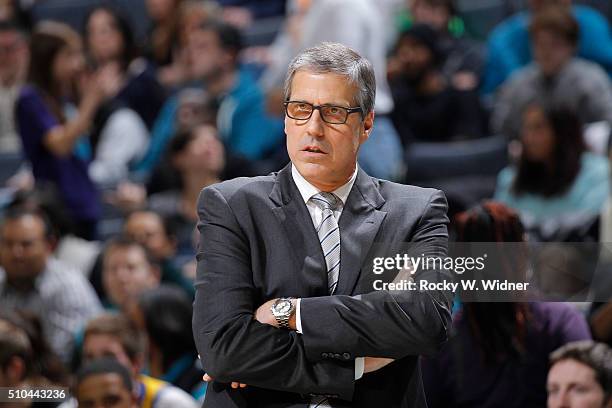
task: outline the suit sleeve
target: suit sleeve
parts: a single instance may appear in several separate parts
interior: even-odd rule
[[[352,397],[354,382],[354,362],[329,361],[312,363],[307,358],[302,336],[298,333],[262,324],[254,319],[253,314],[259,305],[255,303],[255,291],[250,263],[250,252],[247,239],[225,199],[215,187],[207,187],[200,195],[198,206],[199,216],[200,246],[197,257],[198,262],[193,322],[194,337],[204,370],[219,382],[239,381],[251,386],[304,394],[334,395],[349,401]]]
[[[406,356],[433,353],[446,341],[451,322],[451,293],[446,291],[431,291],[404,290],[400,291],[378,291],[356,296],[331,296],[301,299],[301,314],[304,342],[308,356],[313,361],[317,361],[327,353],[349,353],[352,358],[363,356],[400,359]],[[414,234],[406,239],[418,247],[418,254],[422,253],[426,256],[446,256],[448,244],[447,221],[446,213],[447,205],[444,196],[440,191],[436,191],[430,199],[425,211],[417,225]],[[447,272],[432,269],[419,272],[414,278],[430,281],[451,280]]]

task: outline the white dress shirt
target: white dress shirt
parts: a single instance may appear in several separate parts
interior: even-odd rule
[[[323,209],[319,206],[315,204],[310,199],[321,191],[306,180],[299,172],[296,167],[292,165],[292,177],[304,201],[309,212],[315,228],[321,223],[322,219]],[[336,221],[339,221],[341,215],[345,204],[351,190],[356,179],[358,169],[357,165],[349,181],[332,192],[335,195],[340,199],[341,203],[333,212]],[[364,368],[364,357],[359,357],[355,359],[355,380],[359,379],[363,376]],[[302,330],[300,308],[300,299],[296,300],[296,328],[298,333],[303,334]]]

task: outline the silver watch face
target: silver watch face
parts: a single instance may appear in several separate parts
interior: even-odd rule
[[[290,301],[286,300],[279,302],[275,307],[276,311],[281,314],[285,314],[289,312],[290,311],[292,306]]]

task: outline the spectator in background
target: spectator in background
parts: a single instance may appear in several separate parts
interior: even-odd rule
[[[82,136],[90,129],[94,114],[105,97],[107,84],[102,76],[95,75],[82,81],[80,103],[72,116],[66,112],[66,99],[77,97],[72,91],[78,78],[82,79],[83,69],[83,58],[80,39],[77,33],[64,24],[50,22],[40,23],[32,36],[30,42],[30,65],[28,75],[28,85],[22,88],[16,104],[16,122],[23,146],[25,155],[32,167],[33,174],[37,184],[42,185],[48,184],[57,189],[64,204],[76,224],[76,235],[86,239],[94,239],[96,235],[96,226],[101,210],[98,193],[88,174],[87,154]]]
[[[61,261],[64,265],[81,272],[88,278],[101,248],[101,243],[97,241],[88,241],[74,235],[74,224],[54,189],[33,188],[35,189],[16,192],[7,208],[19,208],[44,213],[51,225],[52,233],[52,242],[50,243],[54,257]]]
[[[242,36],[237,29],[225,23],[211,22],[203,25],[191,35],[189,43],[189,54],[194,78],[201,80],[210,96],[215,99],[218,105],[216,121],[219,135],[230,152],[252,160],[264,159],[267,155],[282,144],[283,124],[282,119],[269,117],[265,110],[263,94],[252,76],[246,71],[240,69],[238,59],[242,44]]]
[[[171,64],[163,67],[158,70],[158,76],[160,81],[166,89],[172,92],[180,89],[186,85],[190,85],[191,77],[189,58],[187,48],[189,37],[193,31],[197,30],[200,25],[209,20],[220,18],[221,14],[220,8],[216,2],[196,0],[184,0],[179,4],[178,19],[178,41],[174,59]]]
[[[178,242],[176,232],[178,224],[172,217],[164,217],[153,211],[147,210],[133,211],[127,218],[124,224],[124,234],[134,240],[146,247],[149,252],[155,259],[156,263],[160,265],[161,271],[161,282],[177,285],[192,299],[195,292],[193,281],[184,276],[181,271],[177,266],[177,246]]]
[[[65,386],[68,382],[68,374],[66,368],[63,363],[59,358],[50,348],[44,335],[41,323],[39,317],[25,310],[9,310],[0,310],[0,327],[4,327],[0,331],[8,328],[8,336],[13,337],[13,330],[26,335],[29,348],[29,362],[27,356],[23,359],[24,367],[27,373],[27,381],[29,385],[47,386],[51,384]],[[20,372],[19,364],[4,359],[4,374],[0,374],[0,379],[5,375],[4,380],[0,380],[0,387],[7,387],[1,383],[7,379],[11,380],[8,370],[13,369],[17,372]],[[10,355],[10,348],[6,349],[5,346],[1,346],[0,350],[7,350]],[[16,337],[20,335],[18,333],[14,333]],[[3,357],[7,357],[6,353]]]
[[[149,197],[148,204],[149,208],[165,217],[174,217],[178,222],[179,227],[177,232],[178,244],[178,254],[184,257],[192,257],[195,252],[193,237],[197,220],[197,200],[202,189],[219,181],[225,165],[225,155],[224,148],[217,135],[215,128],[209,125],[201,125],[189,131],[179,133],[171,142],[168,152],[172,165],[180,176],[178,185],[171,189],[153,194]]]
[[[585,319],[578,311],[565,303],[481,302],[465,302],[453,320],[455,333],[436,357],[424,360],[423,377],[428,406],[435,408],[500,406],[507,407],[545,406],[546,398],[547,355],[552,351],[569,341],[591,339]],[[500,203],[487,202],[456,217],[457,242],[500,242],[498,253],[489,253],[489,258],[499,261],[499,273],[505,273],[513,281],[524,281],[526,274],[525,257],[520,256],[519,245],[524,242],[524,230],[517,214]],[[509,251],[507,246],[500,246],[508,241],[517,250]]]
[[[151,142],[145,156],[135,167],[136,172],[140,174],[143,179],[155,178],[154,172],[160,165],[164,166],[163,159],[169,142],[175,133],[191,129],[195,126],[204,123],[214,124],[216,120],[216,110],[210,97],[202,89],[194,88],[188,88],[180,91],[166,103],[155,123],[151,136]]]
[[[606,344],[587,341],[569,343],[554,351],[550,356],[551,365],[547,380],[548,400],[548,408],[612,408],[612,350]]]
[[[83,356],[85,363],[97,359],[105,357],[112,357],[129,370],[133,385],[133,391],[139,408],[168,408],[172,407],[189,408],[196,408],[197,404],[191,396],[180,389],[162,380],[141,374],[145,360],[145,339],[142,333],[124,316],[120,314],[104,314],[88,322],[83,336]]]
[[[39,356],[34,353],[33,348],[27,334],[20,326],[13,323],[12,318],[5,320],[0,315],[0,385],[4,390],[9,389],[14,390],[21,389],[26,390],[32,387],[41,387],[48,389],[52,384],[38,375],[37,365]],[[2,405],[3,408],[16,408],[35,407],[42,406],[27,399],[6,399],[6,393]],[[58,404],[48,403],[44,406],[54,407]]]
[[[24,31],[14,24],[7,21],[0,20],[0,153],[8,152],[15,153],[21,151],[21,143],[15,127],[14,112],[14,106],[18,96],[20,88],[26,80],[28,61],[28,49],[26,35]]]
[[[86,17],[84,35],[86,50],[91,64],[95,67],[100,67],[109,64],[117,64],[121,85],[118,92],[111,100],[116,106],[129,108],[136,112],[145,123],[147,128],[151,128],[166,97],[165,91],[157,80],[153,67],[141,56],[135,42],[131,24],[127,17],[118,10],[107,5],[94,7]]]
[[[440,71],[451,84],[458,89],[465,90],[474,90],[479,87],[484,61],[484,52],[478,44],[464,37],[463,23],[458,18],[454,0],[407,0],[410,16],[401,31],[407,30],[414,24],[426,24],[435,30],[438,34],[438,47],[443,56],[440,67]],[[400,67],[392,57],[389,62],[389,71],[392,76]]]
[[[102,282],[106,297],[105,302],[107,307],[124,311],[128,309],[129,303],[135,301],[140,294],[147,290],[160,286],[160,271],[155,262],[143,245],[121,236],[108,242],[102,254]]]
[[[179,29],[178,18],[180,7],[182,0],[145,0],[147,12],[152,22],[152,25],[147,43],[150,47],[147,53],[147,57],[159,68],[170,65],[176,57],[177,47],[179,35]]]
[[[152,110],[146,114],[152,122],[163,101],[163,91],[152,73],[144,74],[146,66],[145,60],[134,60],[135,52],[131,31],[128,21],[111,8],[105,6],[92,9],[86,19],[85,30],[85,42],[89,57],[90,70],[105,72],[114,84],[113,88],[95,114],[89,139],[92,150],[93,160],[89,169],[90,177],[101,187],[113,186],[120,181],[128,177],[131,166],[141,159],[149,143],[148,128],[134,105],[138,105],[140,111]]]
[[[202,400],[206,390],[206,383],[202,381],[203,372],[195,347],[192,331],[192,299],[176,287],[167,286],[160,287],[143,293],[140,297],[137,306],[131,313],[134,320],[141,330],[147,334],[148,342],[148,358],[147,365],[150,375],[168,382],[192,395],[197,400]]]
[[[566,9],[547,8],[534,17],[529,28],[535,59],[533,63],[515,73],[503,87],[495,103],[492,119],[492,127],[494,132],[503,134],[510,138],[517,138],[520,131],[521,115],[528,104],[533,101],[564,106],[574,110],[584,124],[605,120],[612,124],[612,90],[610,81],[605,72],[597,65],[574,56],[579,37],[578,24]]]
[[[9,321],[5,320],[0,317],[0,387],[20,388],[26,385],[29,378],[33,370],[33,361],[32,348],[28,337],[24,330],[13,324]]]
[[[206,117],[213,112],[220,136],[231,155],[250,160],[262,160],[280,145],[282,140],[282,120],[268,116],[265,110],[263,94],[251,75],[245,70],[239,69],[238,56],[243,43],[240,33],[236,28],[221,22],[212,21],[203,24],[189,36],[188,54],[191,77],[201,83],[207,92],[205,105]],[[186,94],[182,93],[167,100],[153,130],[153,146],[158,159],[165,150],[166,143],[177,131],[179,115],[178,109],[181,98]],[[152,158],[147,154],[145,169],[151,168]]]
[[[522,153],[518,163],[502,170],[498,177],[495,199],[505,203],[519,212],[523,221],[529,228],[539,225],[548,219],[561,221],[574,213],[598,215],[609,195],[609,164],[607,158],[595,155],[586,150],[584,143],[581,123],[574,111],[562,108],[546,108],[539,104],[532,104],[525,109],[521,122],[521,139]]]
[[[396,76],[390,82],[395,107],[392,115],[395,125],[405,146],[415,141],[436,142],[460,139],[477,138],[483,136],[483,119],[478,96],[474,90],[460,90],[450,83],[439,69],[444,59],[436,31],[429,26],[417,24],[401,34],[395,52],[395,60],[399,68]]]
[[[90,408],[102,406],[106,408],[137,408],[138,406],[132,391],[133,387],[130,375],[127,369],[113,358],[105,358],[103,359],[93,360],[80,369],[76,377],[76,383],[74,387],[74,394],[78,401],[78,406],[84,408]]]
[[[87,320],[101,311],[100,303],[92,288],[80,272],[71,269],[51,257],[51,232],[49,223],[42,214],[33,211],[15,209],[8,211],[0,228],[0,268],[0,305],[3,310],[16,309],[29,311],[37,315],[41,320],[44,334],[54,352],[67,361],[71,355],[75,335],[84,325]]]
[[[599,64],[612,75],[612,32],[606,17],[590,7],[579,5],[571,6],[571,0],[528,0],[529,11],[517,13],[499,24],[489,35],[487,50],[488,55],[484,75],[482,92],[486,94],[491,94],[515,71],[531,62],[532,58],[528,28],[533,17],[545,8],[550,7],[569,10],[576,20],[580,30],[580,38],[577,44],[577,52],[579,56]]]

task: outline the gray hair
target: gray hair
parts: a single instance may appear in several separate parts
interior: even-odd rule
[[[376,92],[376,85],[374,69],[369,61],[347,46],[338,43],[324,42],[316,46],[306,49],[295,57],[290,64],[288,70],[284,85],[284,100],[288,101],[290,97],[293,78],[296,72],[303,70],[318,74],[333,73],[346,76],[350,83],[358,89],[356,102],[362,110],[363,116],[373,111]]]

